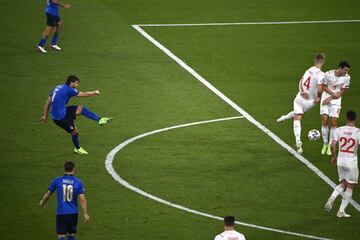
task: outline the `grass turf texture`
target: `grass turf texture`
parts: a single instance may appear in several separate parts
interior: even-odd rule
[[[0,97],[2,122],[0,156],[2,166],[0,171],[2,215],[0,219],[0,237],[10,239],[48,239],[54,237],[55,196],[44,210],[38,208],[37,203],[52,178],[61,174],[64,160],[73,159],[78,167],[77,175],[85,182],[92,221],[89,225],[79,224],[79,239],[165,239],[209,239],[222,230],[221,222],[189,214],[148,200],[120,186],[104,170],[104,157],[119,142],[141,133],[168,126],[189,122],[238,115],[235,111],[214,95],[129,26],[135,23],[177,23],[349,19],[359,19],[359,4],[356,0],[341,4],[336,1],[253,1],[195,1],[80,1],[73,2],[70,10],[61,12],[65,27],[59,43],[64,52],[50,52],[46,55],[37,54],[34,49],[44,25],[43,2],[23,2],[20,9],[16,2],[3,1],[0,16],[2,37],[0,41],[2,92]],[[248,122],[242,119],[175,130],[146,138],[125,148],[115,159],[115,167],[125,179],[146,191],[188,207],[218,215],[233,214],[241,221],[338,239],[356,239],[359,235],[360,214],[350,206],[351,219],[340,220],[323,211],[323,206],[331,190],[324,182]],[[351,63],[352,87],[343,100],[343,110],[351,108],[359,112],[359,57],[360,23],[348,24],[295,25],[287,26],[255,26],[180,28],[144,28],[152,35],[253,116],[288,143],[293,144],[291,121],[278,126],[274,121],[279,115],[290,110],[299,77],[311,62],[314,52],[324,51],[328,58],[325,69],[332,69],[343,57]],[[102,115],[110,114],[116,119],[109,126],[99,127],[94,123],[81,117],[77,121],[82,145],[91,154],[86,157],[73,155],[70,137],[50,122],[43,126],[37,124],[44,102],[51,89],[70,73],[77,74],[82,80],[80,90],[99,88],[104,93],[101,97],[82,100],[77,99],[72,103],[83,104]],[[329,158],[318,155],[322,143],[310,143],[304,140],[305,156],[335,181],[337,177],[336,170],[329,165]],[[249,239],[301,239],[250,228],[238,227]],[[309,129],[319,128],[318,106],[303,117],[303,139]],[[354,199],[360,201],[359,192],[355,187]],[[14,13],[22,17],[14,19]]]

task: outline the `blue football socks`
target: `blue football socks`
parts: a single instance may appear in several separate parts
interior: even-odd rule
[[[100,117],[96,114],[88,110],[87,108],[83,107],[81,114],[88,118],[93,120],[97,122],[100,120]]]
[[[75,240],[75,236],[68,236],[68,238],[66,239],[71,240]]]
[[[42,38],[41,39],[38,45],[39,46],[43,47],[45,45],[46,41],[46,39]]]
[[[53,36],[52,41],[52,45],[57,45],[58,40],[58,36],[59,36],[56,32]]]
[[[74,134],[71,135],[72,141],[76,149],[79,149],[80,147],[79,139],[78,138],[78,134],[72,135]]]
[[[65,240],[65,237],[59,237],[58,240]]]

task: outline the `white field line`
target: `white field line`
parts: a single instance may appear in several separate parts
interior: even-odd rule
[[[237,116],[235,117],[223,118],[198,122],[183,124],[156,130],[139,135],[129,139],[123,142],[114,148],[107,156],[105,162],[105,166],[110,175],[118,182],[125,187],[145,197],[166,205],[188,212],[198,215],[210,218],[219,220],[223,220],[223,218],[206,213],[191,209],[174,203],[170,202],[148,193],[132,185],[128,182],[123,179],[115,170],[113,166],[114,157],[117,153],[131,143],[139,139],[162,132],[180,128],[209,123],[231,120],[237,119],[244,118],[243,116]],[[256,225],[239,221],[236,221],[236,224],[258,229],[270,231],[285,234],[311,239],[326,240],[331,240],[331,239],[302,234],[273,228]]]
[[[136,30],[147,39],[167,55],[204,85],[243,116],[249,121],[261,130],[281,146],[303,163],[322,179],[330,186],[334,189],[336,186],[336,184],[314,165],[304,157],[298,153],[286,143],[276,135],[255,119],[243,109],[230,99],[221,92],[210,83],[182,60],[175,55],[151,36],[138,25],[133,25],[133,28]],[[352,199],[351,199],[350,203],[354,208],[360,212],[360,205]]]
[[[223,26],[244,25],[275,25],[296,24],[317,24],[338,23],[359,23],[360,19],[354,19],[352,20],[321,20],[299,21],[283,21],[261,22],[246,22],[224,23],[204,23],[172,24],[139,24],[135,26],[146,27],[177,27],[198,26]]]

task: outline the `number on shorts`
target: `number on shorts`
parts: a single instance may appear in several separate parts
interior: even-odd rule
[[[356,143],[355,139],[351,138],[348,138],[342,137],[338,140],[340,140],[340,152],[350,153],[354,153],[355,143]]]
[[[305,81],[303,84],[306,88],[308,91],[310,87],[310,84],[311,76],[309,76]]]
[[[63,201],[71,202],[73,198],[73,187],[74,186],[70,185],[63,184]]]

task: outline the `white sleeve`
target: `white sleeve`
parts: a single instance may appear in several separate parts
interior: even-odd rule
[[[214,240],[224,240],[224,238],[220,237],[222,236],[217,235]]]
[[[318,86],[320,83],[321,85],[324,78],[325,74],[323,72],[319,72],[317,75],[317,82]]]
[[[321,81],[322,84],[328,85],[328,74],[326,73],[325,72],[324,76]]]
[[[350,85],[350,77],[351,76],[347,77],[342,85],[342,87],[340,88],[348,89]]]

